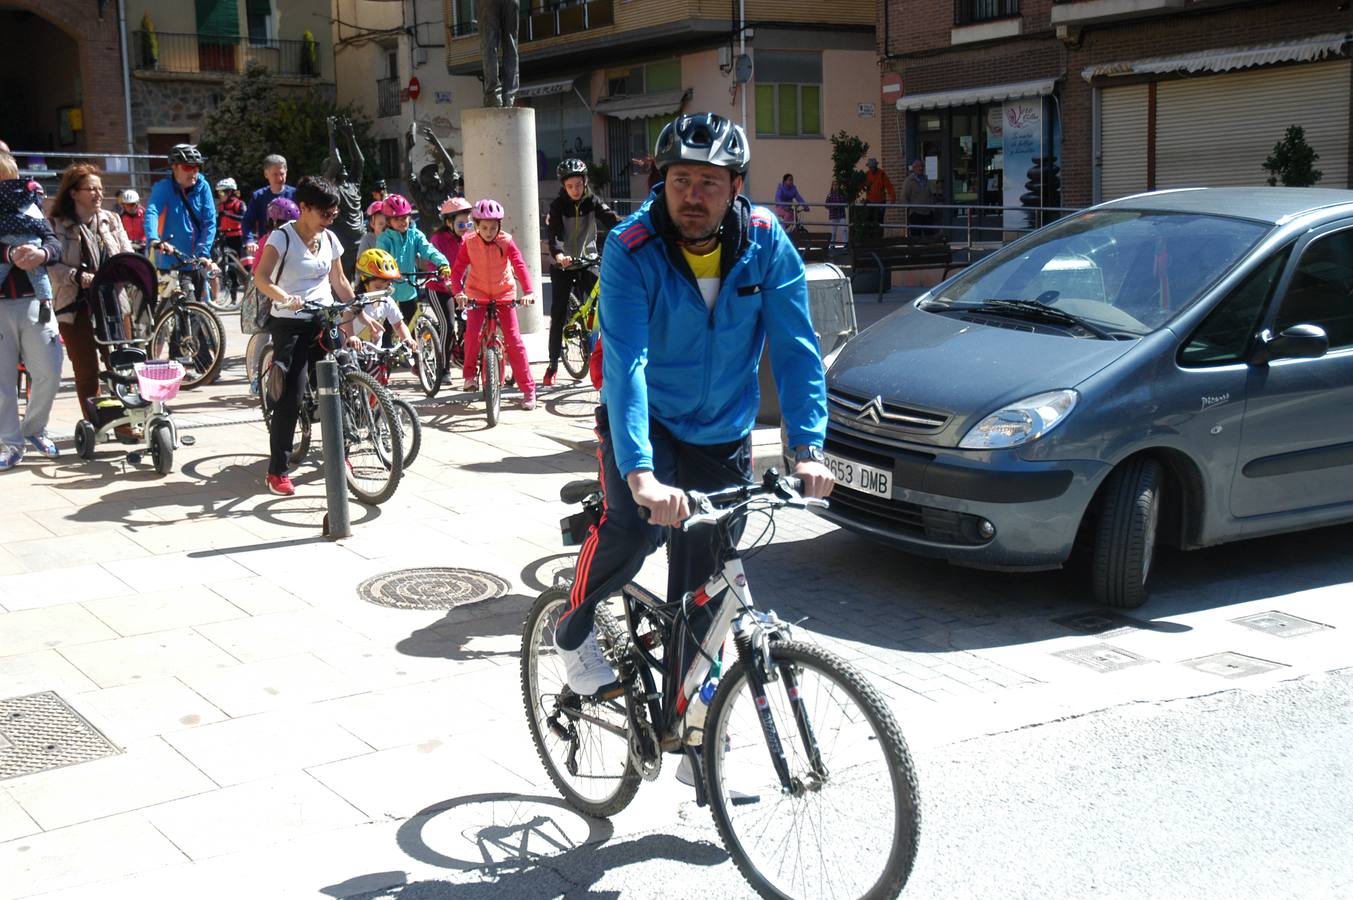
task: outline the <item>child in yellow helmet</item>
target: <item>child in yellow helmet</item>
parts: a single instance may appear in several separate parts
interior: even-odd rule
[[[387,326],[392,327],[399,338],[411,351],[416,349],[416,344],[392,296],[388,295],[378,300],[366,304],[354,326],[354,332],[365,341],[375,341]],[[402,277],[395,259],[386,251],[376,248],[370,248],[361,253],[356,263],[356,290],[360,293],[373,292],[393,287]]]

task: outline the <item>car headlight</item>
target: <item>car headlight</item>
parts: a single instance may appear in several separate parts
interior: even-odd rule
[[[1074,390],[1064,389],[1039,394],[1008,405],[988,415],[970,429],[959,444],[962,449],[999,449],[1019,446],[1043,436],[1065,420],[1077,403],[1078,395]]]

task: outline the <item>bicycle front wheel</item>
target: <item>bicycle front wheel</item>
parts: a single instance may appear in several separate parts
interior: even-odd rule
[[[363,372],[346,369],[343,373],[342,400],[343,435],[349,489],[358,501],[377,506],[392,496],[403,474],[403,439],[390,395],[375,379]]]
[[[181,309],[171,307],[157,320],[152,333],[149,351],[151,359],[177,361],[184,366],[185,374],[181,387],[187,389],[212,384],[218,376],[224,359],[225,335],[221,320],[207,305],[195,301],[184,304]]]
[[[566,323],[563,334],[562,363],[565,369],[576,381],[586,376],[588,369],[589,347],[589,334],[580,319]]]
[[[487,420],[489,427],[495,426],[499,421],[501,408],[502,373],[498,348],[490,346],[485,348],[481,355],[480,366],[483,399],[485,403]]]
[[[914,768],[900,730],[882,697],[850,666],[824,649],[797,642],[775,641],[770,644],[770,664],[778,679],[766,685],[765,699],[791,776],[791,790],[786,792],[773,765],[746,663],[739,660],[723,678],[707,713],[704,754],[708,793],[715,824],[737,867],[761,896],[777,898],[896,898],[909,877],[916,853],[920,816]]]
[[[418,381],[426,396],[430,398],[437,394],[441,386],[444,375],[444,360],[441,333],[431,318],[425,315],[415,317],[412,332],[416,345],[414,364]]]
[[[630,761],[628,723],[623,698],[604,701],[580,697],[567,687],[566,666],[555,647],[555,634],[559,620],[570,605],[568,589],[555,586],[542,593],[528,614],[523,630],[521,669],[522,691],[531,738],[549,777],[569,804],[582,813],[602,818],[617,814],[629,804],[639,787],[641,776]],[[617,629],[597,628],[603,652],[613,659],[622,650],[616,644]]]

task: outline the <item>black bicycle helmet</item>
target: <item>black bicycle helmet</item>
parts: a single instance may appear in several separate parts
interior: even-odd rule
[[[583,160],[576,158],[566,158],[561,161],[556,168],[557,179],[562,182],[568,178],[578,176],[586,177],[588,173],[588,169],[587,165]]]
[[[655,163],[664,174],[669,166],[678,162],[701,163],[727,168],[740,175],[745,175],[750,164],[750,151],[744,130],[724,117],[711,113],[697,113],[680,116],[664,127],[657,140],[654,152]]]
[[[173,146],[169,152],[168,159],[170,164],[203,165],[205,161],[201,153],[195,145],[187,144],[178,144]]]

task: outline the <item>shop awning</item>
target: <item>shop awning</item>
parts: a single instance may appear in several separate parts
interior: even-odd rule
[[[593,112],[619,119],[639,119],[670,115],[678,111],[682,105],[693,94],[691,89],[676,89],[672,90],[640,95],[624,95],[612,97],[603,97],[597,101]]]
[[[1194,53],[1101,64],[1084,68],[1081,73],[1086,82],[1098,77],[1181,72],[1220,72],[1285,62],[1308,62],[1339,55],[1348,39],[1345,33],[1336,33],[1289,41],[1243,47],[1221,48]]]
[[[1043,96],[1052,94],[1055,86],[1055,79],[1049,79],[946,91],[904,96],[896,102],[897,109],[901,111],[942,108],[973,105],[1027,97]]]
[[[516,96],[521,97],[534,97],[545,96],[568,92],[574,88],[575,77],[525,84],[519,87]]]

